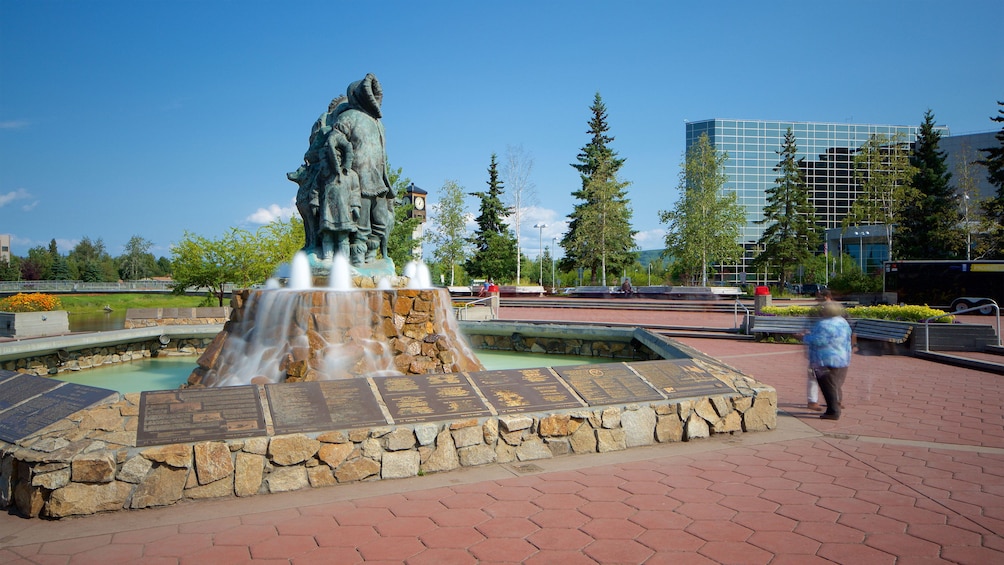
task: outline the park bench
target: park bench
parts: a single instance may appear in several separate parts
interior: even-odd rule
[[[912,334],[913,327],[912,323],[888,320],[868,319],[857,319],[851,321],[852,327],[859,353],[866,355],[897,354],[903,354],[905,350],[904,345]]]
[[[756,315],[752,317],[752,323],[750,331],[758,339],[774,336],[789,336],[806,333],[810,330],[815,319],[803,317],[775,316],[768,316]]]
[[[866,319],[858,319],[853,321],[852,326],[854,334],[860,339],[867,339],[892,343],[899,344],[905,343],[909,337],[913,329],[913,324],[906,322],[901,322],[888,320]]]

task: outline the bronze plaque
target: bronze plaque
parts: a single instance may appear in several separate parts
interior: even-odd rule
[[[461,373],[416,375],[394,377],[377,377],[373,379],[384,402],[393,419],[396,424],[486,416],[491,415],[473,387]]]
[[[559,379],[555,378],[546,368],[533,368],[531,369],[497,370],[470,373],[471,378],[499,414],[583,407],[583,403],[574,396]]]
[[[686,360],[667,360],[630,363],[630,366],[662,392],[670,399],[675,398],[716,395],[735,392],[733,388],[687,358]]]
[[[11,377],[0,382],[0,411],[8,409],[29,398],[33,397],[60,386],[64,382],[56,379],[18,373],[13,373]]]
[[[589,365],[556,367],[552,368],[591,406],[659,400],[664,398],[642,379],[621,363]]]
[[[0,411],[0,439],[10,442],[15,442],[31,435],[60,420],[110,397],[119,394],[111,390],[83,385],[55,381],[56,386],[27,399],[13,407]],[[53,379],[20,375],[46,381],[53,381]]]
[[[271,384],[265,387],[273,424],[276,434],[322,431],[387,425],[386,420],[365,378],[341,380]]]
[[[215,439],[231,439],[266,435],[266,428],[258,387],[254,385],[141,392],[137,446],[161,445],[173,443],[183,443]]]

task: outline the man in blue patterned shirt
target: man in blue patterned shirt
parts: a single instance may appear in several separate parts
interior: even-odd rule
[[[826,411],[820,417],[824,419],[838,420],[840,416],[843,383],[846,377],[851,356],[851,328],[847,321],[842,317],[843,309],[838,303],[828,301],[821,304],[821,320],[816,323],[810,332],[804,336],[804,341],[809,349],[809,361],[827,405]]]

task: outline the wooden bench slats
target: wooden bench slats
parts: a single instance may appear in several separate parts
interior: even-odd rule
[[[810,329],[814,320],[809,318],[801,317],[767,316],[754,316],[751,330],[753,333],[776,334],[788,334],[805,333]]]
[[[914,327],[909,323],[886,320],[864,319],[851,320],[852,330],[859,339],[868,339],[900,344],[908,340]],[[807,333],[818,319],[802,317],[768,316],[753,316],[752,321],[751,332],[755,334],[790,334]]]
[[[894,343],[905,343],[911,334],[914,327],[908,323],[885,320],[864,319],[854,320],[853,327],[853,331],[859,339],[869,339]]]

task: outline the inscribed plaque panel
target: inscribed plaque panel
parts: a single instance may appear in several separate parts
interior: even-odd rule
[[[172,443],[182,443],[214,439],[240,438],[266,435],[266,428],[258,387],[254,385],[241,386],[142,392],[140,400],[139,423],[137,434],[137,446],[160,445]]]
[[[0,438],[11,443],[31,435],[58,421],[109,397],[118,395],[115,391],[90,386],[67,383],[57,381],[57,386],[0,413]],[[35,377],[47,380],[42,377]]]
[[[690,360],[666,360],[631,363],[629,365],[662,392],[670,399],[687,397],[716,395],[735,392],[733,388]]]
[[[395,423],[399,424],[460,418],[487,416],[492,415],[474,389],[462,374],[451,373],[447,374],[414,375],[397,377],[377,377],[373,379],[383,400]]]
[[[533,368],[531,369],[497,370],[470,373],[471,378],[499,414],[539,411],[552,409],[579,408],[585,406],[566,387],[560,380],[556,378],[545,368]]]
[[[0,411],[5,410],[27,399],[60,386],[63,382],[56,379],[25,374],[19,374],[15,373],[12,378],[0,381]]]
[[[328,381],[270,384],[265,387],[276,434],[322,431],[387,425],[386,420],[365,378]]]
[[[552,367],[590,406],[617,404],[645,401],[662,400],[662,396],[647,383],[621,363]]]

